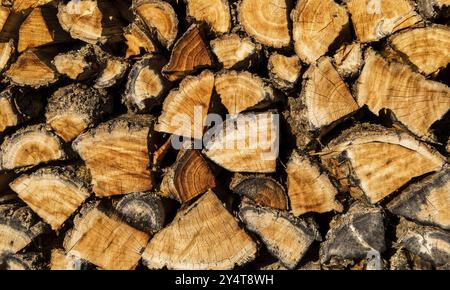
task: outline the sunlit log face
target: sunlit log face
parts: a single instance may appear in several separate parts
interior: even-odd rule
[[[142,256],[144,262],[150,269],[160,269],[164,267],[171,269],[190,269],[194,270],[209,269],[231,269],[238,265],[242,265],[253,259],[256,252],[256,245],[243,229],[239,227],[234,217],[225,209],[220,201],[212,191],[208,191],[191,206],[179,212],[172,223],[154,236],[151,240]],[[215,255],[209,255],[210,251],[215,251]],[[186,231],[187,227],[191,230]]]

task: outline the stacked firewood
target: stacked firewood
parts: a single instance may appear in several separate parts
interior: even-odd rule
[[[450,269],[450,86],[450,0],[120,0],[2,0],[0,8],[0,240],[0,269],[355,269]]]

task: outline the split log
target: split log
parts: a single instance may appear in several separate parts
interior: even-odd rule
[[[214,64],[208,47],[205,41],[199,26],[193,24],[175,44],[171,54],[170,60],[168,64],[164,66],[162,71],[168,80],[173,81],[179,80],[190,74],[192,74],[202,69],[211,67]]]
[[[417,0],[417,6],[420,13],[426,18],[430,20],[432,20],[436,19],[440,17],[448,17],[449,14],[450,16],[450,1],[448,0]]]
[[[224,71],[225,72],[218,73],[215,78],[215,89],[220,97],[222,103],[228,111],[230,115],[235,116],[245,111],[255,109],[260,109],[268,106],[276,101],[276,97],[272,88],[261,78],[248,72]]]
[[[349,24],[349,18],[346,9],[332,0],[308,0],[306,1],[298,1],[296,6],[291,15],[293,23],[293,33],[294,47],[297,54],[301,60],[307,63],[313,63],[318,59],[329,51],[331,45],[335,44],[343,34],[348,33]]]
[[[172,6],[167,1],[153,0],[133,0],[133,9],[138,18],[156,35],[160,43],[168,49],[171,48],[178,35],[178,18]]]
[[[383,253],[386,249],[385,239],[384,216],[382,210],[376,207],[370,207],[366,206],[362,203],[357,202],[351,206],[349,210],[346,214],[339,216],[332,221],[330,225],[331,229],[327,232],[326,239],[320,248],[321,263],[326,263],[332,266],[336,263],[343,264],[338,260],[356,260],[365,259],[371,253]]]
[[[282,48],[290,45],[291,39],[289,31],[288,16],[288,4],[286,0],[277,0],[273,1],[267,0],[241,0],[238,7],[238,18],[240,23],[249,36],[264,45],[276,48]]]
[[[51,252],[51,258],[49,268],[50,266],[50,270],[85,270],[89,269],[89,263],[86,261],[77,257],[72,254],[66,254],[63,249],[53,249]]]
[[[356,35],[359,41],[363,43],[375,41],[379,40],[395,32],[409,27],[423,20],[414,10],[414,4],[409,0],[373,0],[369,1],[349,0],[346,3],[351,16]]]
[[[45,49],[36,50],[32,49],[26,51],[19,56],[15,63],[12,64],[5,74],[6,78],[8,78],[10,82],[19,86],[30,86],[34,88],[37,88],[49,85],[55,83],[59,77],[54,67],[51,63],[57,52],[52,50]]]
[[[43,124],[39,124],[26,127],[18,130],[10,136],[6,137],[0,147],[0,170],[8,170],[31,167],[52,161],[66,159],[67,156],[62,147],[62,143],[60,139]]]
[[[305,221],[294,218],[282,212],[266,208],[259,208],[254,206],[246,205],[239,209],[239,216],[245,224],[247,229],[253,232],[259,236],[266,246],[270,253],[281,261],[283,265],[290,269],[294,269],[305,255],[311,245],[317,238],[317,230],[311,228]]]
[[[215,129],[204,151],[205,155],[214,162],[224,168],[232,172],[269,173],[275,172],[278,155],[279,135],[279,124],[278,115],[268,112],[269,113],[247,114],[241,114],[232,119],[228,119]]]
[[[450,230],[450,169],[446,165],[442,170],[408,186],[399,196],[388,204],[389,211],[393,213],[421,223],[440,227],[446,230]]]
[[[321,213],[332,211],[342,212],[343,208],[341,204],[334,199],[338,193],[338,192],[327,173],[317,164],[307,156],[298,154],[296,151],[291,156],[287,166],[287,179],[288,193],[291,206],[291,211],[296,217],[310,212]]]
[[[20,207],[16,205],[0,205],[0,252],[6,252],[17,253],[26,247],[31,243],[39,236],[46,232],[46,225],[42,222],[38,221],[31,209],[27,207]]]
[[[302,67],[299,59],[297,55],[290,56],[286,56],[276,53],[274,53],[269,56],[268,65],[269,75],[271,79],[273,84],[279,89],[284,90],[289,90],[293,89],[299,78],[301,74]]]
[[[67,253],[86,260],[106,270],[127,270],[134,269],[137,265],[140,258],[140,254],[145,247],[150,237],[146,234],[135,229],[121,221],[116,215],[103,212],[97,208],[93,208],[75,218],[74,223],[74,227],[66,236],[64,242],[64,247]]]
[[[284,113],[290,127],[296,138],[297,147],[303,147],[309,143],[317,135],[321,136],[325,134],[347,116],[360,109],[349,89],[327,56],[320,59],[317,63],[310,66],[303,76],[303,83],[300,98],[288,98],[289,110]]]
[[[338,72],[342,77],[347,78],[351,78],[356,76],[360,71],[362,67],[364,62],[363,55],[363,45],[358,42],[354,42],[349,44],[343,44],[336,52],[333,59]]]
[[[375,52],[372,50],[366,51],[365,65],[356,87],[358,104],[361,106],[367,105],[373,113],[378,114],[383,109],[389,109],[395,115],[395,119],[407,127],[408,130],[422,138],[433,139],[429,130],[432,124],[442,118],[448,111],[450,104],[450,88],[443,84],[425,79],[425,77],[412,71],[410,67],[396,63],[389,63]]]
[[[168,133],[189,138],[202,139],[206,116],[209,110],[211,98],[214,86],[214,76],[212,72],[208,71],[203,71],[199,76],[188,76],[181,82],[178,89],[172,90],[166,98],[164,102],[161,116],[158,119],[158,123],[155,127],[156,131]]]
[[[170,205],[157,195],[150,193],[135,193],[124,196],[115,207],[120,217],[131,226],[143,232],[153,235],[162,229],[165,225],[166,220],[170,210]]]
[[[54,58],[53,63],[57,70],[61,75],[65,75],[71,79],[77,81],[82,81],[90,78],[97,74],[99,69],[99,64],[97,60],[95,52],[93,47],[88,45],[81,48],[77,50],[59,54]]]
[[[20,53],[28,49],[46,45],[67,42],[71,40],[69,34],[62,29],[58,21],[57,14],[57,9],[53,7],[46,7],[44,8],[35,8],[27,17],[20,27],[19,31],[18,52]]]
[[[0,133],[4,132],[4,130],[10,127],[14,127],[28,120],[38,117],[43,110],[42,96],[37,94],[33,94],[27,89],[20,87],[15,87],[11,86],[0,92],[0,106],[2,109],[0,112]]]
[[[149,159],[148,142],[149,134],[153,133],[152,129],[153,119],[151,116],[138,115],[124,115],[100,125],[79,136],[72,144],[73,149],[78,153],[85,162],[92,176],[92,180],[93,190],[96,196],[103,197],[138,192],[143,192],[151,190],[153,186],[153,182],[151,174],[148,168],[150,160]]]
[[[143,54],[151,53],[155,53],[157,51],[157,47],[153,42],[145,28],[140,25],[136,23],[132,23],[124,29],[124,37],[126,41],[127,47],[125,58],[135,57],[139,56]]]
[[[109,57],[106,61],[100,74],[96,81],[94,86],[99,89],[111,87],[117,84],[120,80],[124,78],[125,75],[128,70],[128,63],[122,59],[113,57]]]
[[[214,0],[210,1],[196,0],[185,0],[187,7],[187,16],[191,18],[195,21],[202,22],[202,21],[206,22],[213,32],[220,34],[229,32],[231,25],[231,16],[229,2],[228,0]]]
[[[153,237],[142,256],[144,264],[151,269],[160,269],[164,267],[171,269],[193,269],[202,270],[232,269],[237,266],[243,265],[254,259],[257,250],[256,245],[252,240],[238,224],[234,217],[228,212],[217,197],[212,191],[208,191],[188,208],[179,211],[173,222]]]
[[[31,8],[34,8],[48,4],[51,2],[55,1],[53,0],[13,0],[12,3],[12,7],[13,11],[18,12],[22,12]]]
[[[22,175],[11,183],[10,186],[26,204],[56,231],[59,230],[64,223],[90,195],[90,193],[85,182],[77,178],[74,171],[67,167],[52,167],[39,170],[29,175]]]
[[[177,161],[167,170],[161,184],[160,193],[161,195],[175,199],[181,203],[185,203],[210,189],[214,189],[216,186],[215,176],[202,156],[201,153],[195,150],[186,150],[180,152]]]
[[[402,219],[399,226],[397,226],[397,232],[398,242],[409,252],[419,257],[419,259],[432,264],[433,267],[442,267],[445,269],[449,269],[450,253],[450,234],[446,231],[438,229],[432,227],[420,226]],[[424,264],[423,262],[419,261],[419,263]]]
[[[60,88],[49,98],[45,114],[47,123],[64,141],[69,142],[73,140],[87,129],[97,124],[103,116],[107,115],[112,109],[112,100],[106,91],[90,88],[84,85],[78,84],[74,84]]]
[[[91,44],[111,42],[115,42],[121,39],[122,35],[122,27],[120,21],[118,12],[114,6],[107,0],[71,0],[67,3],[60,3],[58,10],[58,19],[63,29],[70,33],[71,37],[75,39],[79,39],[83,41]]]
[[[434,25],[429,27],[419,28],[404,31],[394,35],[389,40],[389,46],[406,59],[407,62],[413,64],[418,70],[420,72],[426,75],[436,74],[442,69],[446,68],[450,62],[450,29],[448,26],[438,25]]]
[[[380,126],[372,125],[360,125],[346,131],[328,144],[321,154],[322,161],[338,179],[343,187],[343,191],[349,191],[353,196],[358,198],[365,195],[371,203],[377,203],[406,184],[413,178],[435,171],[439,171],[445,163],[445,158],[428,145],[420,142],[408,133],[393,129],[386,129]]]
[[[129,74],[124,97],[124,101],[130,111],[138,112],[139,113],[150,112],[155,106],[160,105],[170,86],[169,82],[162,76],[161,71],[162,68],[167,62],[164,57],[150,55],[135,63]]]
[[[237,194],[250,200],[259,206],[272,208],[282,210],[288,210],[289,206],[289,199],[282,185],[272,178],[262,175],[254,175],[246,176],[239,174],[235,174],[230,184],[230,190]]]
[[[243,38],[236,34],[227,34],[215,39],[210,42],[211,47],[218,60],[222,65],[224,69],[244,69],[249,68],[252,63],[256,61],[261,50],[261,45],[252,41],[248,36]]]
[[[9,41],[0,43],[0,72],[2,72],[7,69],[10,63],[12,57],[15,51],[15,47],[13,39]]]

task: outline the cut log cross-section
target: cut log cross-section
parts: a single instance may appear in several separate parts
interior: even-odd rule
[[[289,56],[285,56],[277,53],[273,53],[269,58],[268,63],[268,68],[270,77],[275,85],[282,90],[288,90],[293,88],[300,76],[301,72],[301,65],[300,60],[297,55]]]
[[[289,204],[289,199],[282,185],[273,179],[262,175],[250,176],[245,176],[237,173],[233,178],[230,187],[233,192],[249,199],[259,206],[268,207],[281,210],[288,210]]]
[[[197,25],[192,25],[185,33],[175,44],[171,54],[169,63],[163,67],[163,73],[169,81],[175,81],[181,79],[187,75],[194,73],[199,70],[205,68],[209,68],[214,64],[208,47],[202,35],[201,28]]]
[[[85,162],[91,173],[92,179],[93,190],[96,195],[101,197],[131,193],[136,192],[144,192],[152,189],[153,183],[150,171],[148,168],[150,162],[149,158],[148,143],[149,134],[153,134],[151,130],[153,120],[150,116],[124,115],[105,123],[81,135],[73,142],[72,147],[81,157]]]
[[[169,82],[161,75],[161,68],[166,64],[166,60],[162,57],[158,56],[147,56],[134,65],[128,77],[124,99],[127,106],[130,110],[138,112],[149,112],[154,107],[161,104],[163,97],[169,88]]]
[[[244,230],[240,228],[236,220],[224,207],[213,191],[208,191],[192,205],[183,210],[179,211],[173,222],[153,237],[142,256],[144,262],[150,269],[159,269],[166,267],[170,269],[213,270],[221,270],[232,269],[236,266],[241,266],[252,260],[256,253],[256,245]]]
[[[437,151],[422,143],[407,133],[393,129],[386,129],[373,125],[357,126],[344,132],[341,136],[332,141],[322,153],[321,157],[323,162],[328,165],[333,174],[342,182],[349,182],[350,191],[356,196],[365,194],[371,203],[377,203],[400,188],[413,178],[435,171],[440,170],[445,163],[445,159]]]
[[[140,254],[147,243],[149,239],[149,235],[145,234],[122,222],[119,218],[112,214],[107,214],[96,208],[94,208],[83,215],[76,218],[74,227],[66,236],[64,243],[64,247],[68,253],[79,257],[89,261],[105,270],[130,270],[136,267],[140,258]]]
[[[309,212],[323,213],[331,211],[336,211],[341,212],[343,209],[342,205],[335,200],[338,191],[331,181],[328,175],[313,161],[308,158],[310,157],[300,155],[294,151],[287,165],[287,169],[288,181],[287,180],[289,198],[291,205],[291,211],[296,217]]]
[[[0,205],[0,253],[4,252],[15,253],[19,252],[33,242],[37,237],[46,232],[45,224],[37,219],[35,215],[29,207],[23,207],[12,204]]]
[[[59,79],[57,73],[51,62],[55,54],[53,51],[47,53],[43,50],[27,50],[19,56],[15,63],[12,64],[5,74],[8,79],[14,84],[21,86],[29,86],[37,88],[54,83]]]
[[[166,173],[162,182],[160,190],[165,196],[173,198],[182,203],[185,203],[199,195],[204,193],[209,189],[214,189],[216,185],[215,176],[202,156],[197,150],[187,150],[181,152],[176,162]]]
[[[25,202],[42,218],[51,225],[53,230],[58,230],[63,224],[77,209],[81,204],[90,194],[85,183],[74,177],[74,173],[62,168],[46,168],[38,171],[30,175],[25,175],[21,176],[11,183],[11,189],[15,191],[21,199]]]
[[[155,33],[159,41],[159,42],[169,49],[171,48],[178,34],[178,18],[172,6],[167,1],[153,0],[137,0],[133,2],[133,8],[136,14],[146,26]]]
[[[9,170],[25,167],[30,167],[51,161],[65,159],[67,156],[62,147],[62,142],[56,135],[43,125],[33,125],[19,130],[4,140],[0,147],[0,169]]]
[[[150,38],[149,34],[146,29],[135,23],[133,23],[125,28],[124,32],[124,36],[126,40],[127,48],[126,54],[125,58],[131,58],[129,57],[139,56],[143,53],[153,53],[157,51],[156,45],[154,44],[152,39]]]
[[[411,26],[421,21],[421,17],[415,12],[413,2],[409,0],[373,0],[369,1],[349,0],[346,4],[351,16],[355,31],[358,40],[364,43],[367,42],[376,41],[397,31]]]
[[[448,231],[441,230],[434,227],[420,226],[412,222],[402,219],[397,229],[398,242],[411,254],[417,257],[420,263],[431,263],[432,266],[437,267],[441,266],[445,269],[448,269],[448,263],[450,256],[450,235]]]
[[[281,261],[284,265],[290,269],[294,269],[306,253],[313,242],[316,238],[315,232],[307,227],[309,226],[303,221],[298,220],[284,213],[277,212],[277,211],[265,208],[259,208],[252,206],[244,206],[239,210],[239,215],[250,231],[254,232],[260,237],[271,253]]]
[[[422,138],[434,139],[429,130],[433,123],[441,119],[448,112],[450,105],[450,88],[443,84],[428,80],[420,74],[413,72],[409,66],[403,65],[396,63],[389,63],[382,57],[372,50],[366,52],[365,65],[357,84],[357,101],[360,106],[367,105],[373,113],[378,114],[383,109],[389,109],[395,114],[395,118],[404,125],[412,132]]]
[[[373,252],[382,253],[386,248],[383,218],[383,214],[380,208],[367,206],[362,203],[358,202],[353,204],[347,213],[336,218],[331,222],[329,231],[326,236],[326,241],[322,244],[321,251],[321,263],[327,263],[334,258],[343,259],[367,259],[368,253]]]
[[[347,78],[353,77],[357,75],[362,67],[363,63],[363,45],[358,42],[354,42],[350,44],[343,44],[336,52],[334,56],[334,62],[337,69],[339,73],[342,77]]]
[[[151,193],[133,193],[125,196],[120,200],[116,206],[116,209],[120,217],[124,219],[130,225],[139,230],[149,234],[154,234],[163,228],[168,215],[169,205],[165,203],[161,197]]]
[[[119,58],[110,57],[106,60],[102,71],[96,81],[95,86],[97,88],[106,88],[111,87],[117,84],[125,75],[128,69],[128,63]]]
[[[73,84],[59,89],[52,95],[48,101],[46,112],[46,121],[59,136],[67,142],[70,142],[90,127],[94,126],[100,119],[111,111],[112,105],[112,100],[105,91],[87,87],[79,84]]]
[[[65,53],[59,54],[54,58],[53,63],[60,74],[65,75],[71,79],[77,81],[82,81],[87,79],[93,76],[98,72],[99,66],[95,53],[94,49],[90,45],[85,46],[78,50]]]
[[[408,61],[418,68],[418,70],[426,75],[433,74],[446,67],[447,67],[450,62],[450,28],[446,26],[435,25],[430,27],[418,28],[409,30],[393,35],[389,40],[390,46],[396,51],[405,56],[407,61]]]
[[[118,12],[111,2],[106,0],[70,0],[67,4],[61,3],[59,5],[58,18],[63,29],[70,33],[72,37],[92,44],[101,43],[105,43],[108,41],[115,41],[122,38],[122,29],[119,17]]]
[[[204,21],[210,26],[213,31],[220,34],[225,33],[229,31],[231,27],[231,18],[230,9],[229,5],[228,0],[212,0],[208,1],[200,0],[185,0],[187,3],[187,15],[195,20],[199,22]]]
[[[279,122],[278,115],[270,112],[265,113],[250,114],[240,114],[235,118],[226,120],[222,125],[217,127],[212,137],[206,145],[204,152],[207,157],[220,166],[232,172],[269,173],[275,172],[278,155],[279,137]]]
[[[305,1],[298,1],[296,6],[291,15],[293,23],[293,37],[295,50],[298,56],[306,63],[313,63],[322,56],[326,54],[333,43],[345,32],[349,25],[349,18],[345,9],[333,0],[309,0]]]
[[[181,82],[179,88],[171,91],[164,101],[162,114],[158,119],[158,123],[155,127],[156,131],[174,134],[180,136],[197,139],[202,139],[206,116],[210,107],[210,102],[214,86],[214,76],[212,72],[208,71],[203,71],[199,76],[188,76]]]
[[[228,34],[216,39],[212,40],[210,44],[212,49],[214,53],[217,57],[219,62],[222,64],[224,69],[235,69],[244,68],[248,67],[251,63],[252,59],[255,59],[261,49],[260,45],[256,44],[248,37],[242,38],[236,34]]]
[[[239,21],[249,36],[253,37],[257,41],[265,45],[277,48],[280,48],[289,46],[291,39],[289,32],[287,0],[241,0],[238,9],[238,15]]]
[[[259,76],[246,72],[227,71],[216,75],[215,81],[215,89],[221,99],[222,104],[227,108],[229,114],[234,116],[240,113],[251,109],[262,108],[275,101],[275,96],[272,88],[262,80]]]
[[[388,204],[388,208],[392,213],[403,216],[409,219],[415,220],[422,223],[441,227],[442,228],[448,230],[450,229],[450,170],[447,165],[444,169],[413,184],[407,188],[395,199]]]
[[[30,13],[22,24],[19,30],[18,52],[22,52],[28,49],[41,46],[46,45],[70,41],[70,36],[60,27],[57,17],[57,8],[47,7],[45,8],[36,8]]]
[[[349,89],[333,65],[328,57],[323,57],[315,64],[310,66],[303,76],[303,81],[302,90],[299,98],[289,98],[289,110],[284,113],[293,134],[295,135],[297,146],[302,147],[311,142],[315,137],[319,137],[325,134],[347,116],[360,109]]]

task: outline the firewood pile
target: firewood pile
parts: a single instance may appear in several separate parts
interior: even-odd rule
[[[0,269],[259,269],[450,269],[450,64],[450,0],[67,0],[2,0],[0,12]]]

